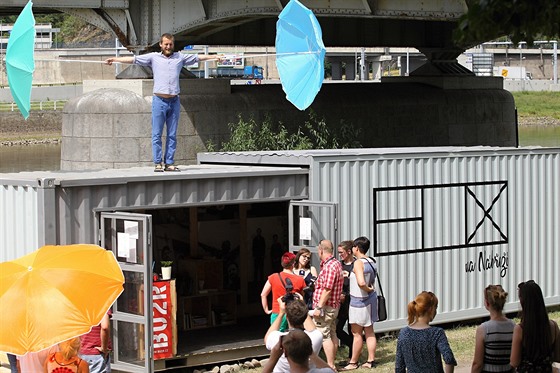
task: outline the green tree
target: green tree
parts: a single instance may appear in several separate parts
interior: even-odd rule
[[[59,28],[60,30],[59,40],[66,42],[71,42],[72,40],[87,24],[84,20],[65,13],[53,13],[51,14],[41,14],[35,15],[36,24],[51,24],[53,28]],[[14,15],[12,16],[8,16],[0,17],[0,21],[4,24],[14,24],[18,16]]]
[[[267,115],[262,123],[257,123],[252,117],[246,121],[238,114],[238,123],[229,123],[231,134],[230,139],[221,145],[221,151],[250,151],[273,150],[335,149],[340,148],[357,148],[361,147],[359,140],[361,131],[341,121],[340,126],[334,130],[328,126],[324,119],[318,117],[316,113],[310,111],[308,120],[291,133],[281,122],[273,125],[271,118]],[[213,151],[218,147],[213,142],[207,142],[208,151]]]
[[[521,41],[526,41],[530,44],[535,40],[542,38],[556,38],[560,33],[560,2],[555,0],[467,0],[468,11],[459,21],[455,34],[455,41],[460,45],[466,47],[495,39],[501,36],[509,36],[513,43],[517,43]]]

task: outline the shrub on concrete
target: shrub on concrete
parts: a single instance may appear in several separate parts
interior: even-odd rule
[[[246,121],[239,114],[238,122],[229,124],[231,135],[230,139],[221,145],[221,151],[248,151],[326,149],[355,148],[361,147],[359,139],[361,130],[343,122],[337,127],[328,126],[324,118],[319,118],[316,113],[310,111],[308,120],[297,128],[295,132],[290,133],[282,123],[273,124],[271,118],[267,115],[262,123],[258,123],[252,118]],[[207,146],[209,151],[215,151],[216,145],[208,142]]]

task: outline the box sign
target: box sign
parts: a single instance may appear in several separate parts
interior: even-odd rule
[[[170,281],[158,281],[153,283],[153,336],[154,358],[155,360],[173,357],[173,347],[174,343],[173,339],[172,320],[172,309],[171,286]]]

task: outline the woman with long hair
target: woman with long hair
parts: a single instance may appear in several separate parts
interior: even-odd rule
[[[80,338],[78,337],[57,344],[59,347],[59,352],[50,354],[45,362],[44,369],[44,373],[89,373],[89,367],[86,361],[80,358],[78,354],[80,347]]]
[[[454,371],[454,368],[457,364],[443,329],[438,327],[434,327],[429,324],[435,317],[437,313],[438,300],[433,292],[423,291],[412,301],[408,305],[408,325],[400,331],[397,343],[397,348],[395,370],[396,373],[411,372],[444,372],[449,373]],[[445,371],[442,362],[442,356],[445,363]]]
[[[514,327],[510,364],[515,368],[517,372],[553,372],[552,361],[560,362],[560,331],[556,321],[549,320],[541,288],[532,280],[518,284],[519,297],[521,308],[521,322]]]
[[[490,312],[490,320],[483,323],[476,329],[475,349],[471,372],[475,373],[484,372],[512,372],[513,370],[509,361],[514,327],[515,323],[503,314],[503,308],[507,299],[508,293],[503,289],[501,285],[488,285],[484,291],[484,302],[485,308]]]
[[[356,257],[352,273],[349,278],[350,303],[348,314],[348,318],[353,338],[352,356],[349,362],[342,370],[353,370],[359,367],[359,358],[361,354],[363,345],[363,333],[365,337],[368,358],[366,362],[360,366],[363,368],[374,368],[377,364],[375,360],[375,353],[377,342],[374,330],[374,323],[378,321],[377,306],[377,294],[374,285],[377,272],[376,261],[366,255],[370,247],[370,242],[368,238],[364,237],[358,237],[353,242],[352,254]]]
[[[311,265],[311,253],[309,249],[305,248],[301,248],[296,254],[294,267],[293,268],[293,273],[303,278],[305,282],[306,288],[304,292],[304,301],[310,310],[312,309],[313,285],[317,277],[317,271],[315,267]]]

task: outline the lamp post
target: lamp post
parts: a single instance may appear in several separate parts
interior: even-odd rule
[[[3,65],[4,67],[3,50],[3,38],[2,21],[0,21],[0,86],[3,86],[4,84],[3,78],[4,76],[4,70]]]
[[[209,70],[209,66],[208,61],[205,61],[204,64],[204,78],[207,79],[208,79],[210,75]],[[204,48],[204,52],[207,56],[208,52],[208,45],[205,45]]]
[[[553,80],[554,84],[558,84],[558,68],[557,49],[557,42],[555,39],[553,42]]]

